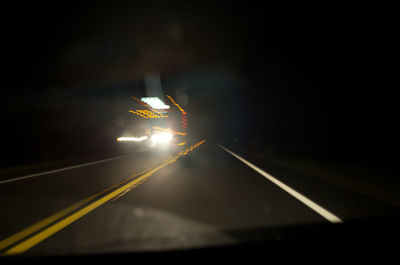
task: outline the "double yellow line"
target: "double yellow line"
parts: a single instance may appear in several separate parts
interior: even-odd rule
[[[101,192],[76,203],[61,211],[55,214],[50,216],[39,222],[7,238],[1,241],[0,242],[0,251],[1,251],[15,243],[33,234],[33,236],[22,241],[1,254],[2,256],[7,255],[13,255],[22,253],[26,251],[80,218],[122,193],[149,177],[154,173],[177,159],[178,156],[170,158],[165,161],[160,165],[150,170],[146,173],[139,177],[118,188],[117,189],[82,208],[81,207],[93,200],[95,198],[116,186],[120,185],[126,181],[113,186]],[[129,177],[127,180],[129,180],[138,175],[138,173]]]
[[[186,155],[189,150],[189,147],[185,152],[181,152],[165,160],[159,165],[141,172],[133,175],[121,182],[85,199],[76,203],[57,213],[52,215],[33,225],[5,239],[0,241],[0,252],[6,249],[6,251],[0,254],[0,256],[21,254],[67,226],[100,206],[113,199],[117,199],[133,188],[142,183],[153,174],[164,167],[177,161],[181,156]],[[204,140],[192,146],[191,151],[206,141]],[[96,200],[93,199],[113,189],[115,190]]]

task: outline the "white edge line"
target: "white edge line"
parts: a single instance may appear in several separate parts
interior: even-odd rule
[[[275,184],[303,203],[307,206],[332,223],[342,223],[343,221],[339,218],[330,212],[319,205],[298,192],[270,175],[261,169],[246,160],[238,155],[237,155],[229,150],[218,144],[219,147],[238,159]]]
[[[19,177],[14,178],[1,181],[0,180],[0,184],[2,184],[17,181],[34,177],[44,175],[55,173],[59,172],[73,169],[91,165],[105,162],[117,159],[123,157],[130,156],[131,154],[127,155],[123,155],[111,158],[101,160],[97,161],[91,162],[86,163],[73,166],[66,167],[59,169],[48,171],[37,173]]]

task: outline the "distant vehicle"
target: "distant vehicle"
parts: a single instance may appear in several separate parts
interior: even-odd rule
[[[147,147],[152,148],[170,149],[172,150],[179,149],[186,146],[186,129],[187,123],[186,125],[187,113],[169,96],[167,96],[170,100],[177,108],[171,111],[169,106],[164,103],[159,97],[148,97],[139,99],[132,97],[140,105],[137,109],[128,111],[143,119],[146,128],[144,135],[138,137],[125,136],[117,138],[117,141],[122,142],[143,142]]]
[[[172,108],[164,103],[159,97],[147,97],[141,98],[141,102],[145,102],[143,105],[149,108],[150,114],[148,123],[150,127],[146,133],[147,138],[146,141],[147,145],[152,148],[157,147],[168,148],[186,145],[186,113],[171,97],[167,95],[168,98],[176,108]]]
[[[152,148],[162,146],[164,147],[172,144],[174,139],[174,136],[172,132],[167,128],[158,127],[154,126],[148,130],[146,143],[148,146]]]

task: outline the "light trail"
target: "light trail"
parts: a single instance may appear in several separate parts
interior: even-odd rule
[[[180,106],[180,105],[175,102],[172,98],[173,97],[171,97],[168,95],[166,95],[169,99],[182,113],[186,114],[186,113]]]
[[[149,137],[147,136],[143,136],[141,137],[120,137],[116,139],[119,142],[126,142],[124,141],[131,142],[138,142],[146,140]]]

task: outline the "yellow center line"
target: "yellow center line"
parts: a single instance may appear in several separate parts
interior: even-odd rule
[[[57,213],[46,218],[41,221],[36,223],[9,237],[1,241],[0,242],[0,250],[1,250],[7,247],[25,237],[37,231],[59,219],[67,215],[80,207],[98,195],[93,195],[93,196],[78,202]]]
[[[143,174],[156,166],[153,166],[149,168],[141,171],[141,172],[134,174],[123,181],[91,196],[72,205],[34,224],[7,238],[0,241],[0,250],[4,249],[18,241],[36,232],[54,222],[64,217],[72,212],[76,210],[96,197],[101,195],[110,190],[125,183],[133,178]]]
[[[103,197],[97,200],[85,207],[65,218],[59,221],[24,241],[11,248],[1,255],[13,255],[22,253],[41,242],[70,224],[102,205],[110,200],[114,197],[123,192],[132,185],[141,181],[150,176],[154,173],[170,163],[170,159],[159,166],[138,178],[137,178],[114,191]]]
[[[69,207],[58,213],[51,216],[36,224],[31,226],[12,236],[2,241],[2,248],[4,248],[52,223],[54,223],[31,237],[24,240],[6,251],[0,256],[21,254],[44,240],[80,218],[124,192],[133,188],[133,186],[145,180],[153,174],[167,165],[173,163],[178,160],[181,156],[186,155],[189,151],[189,147],[185,153],[181,152],[177,155],[173,157],[170,157],[160,165],[151,170],[139,177],[133,180],[119,188],[104,196],[75,212],[74,211],[101,194],[111,189],[109,188]],[[195,148],[206,141],[204,140],[193,146]],[[71,212],[74,212],[72,214],[60,220],[58,220]],[[131,179],[134,175],[133,175],[127,179]],[[126,183],[126,180],[120,183]],[[117,185],[111,187],[119,186]]]

